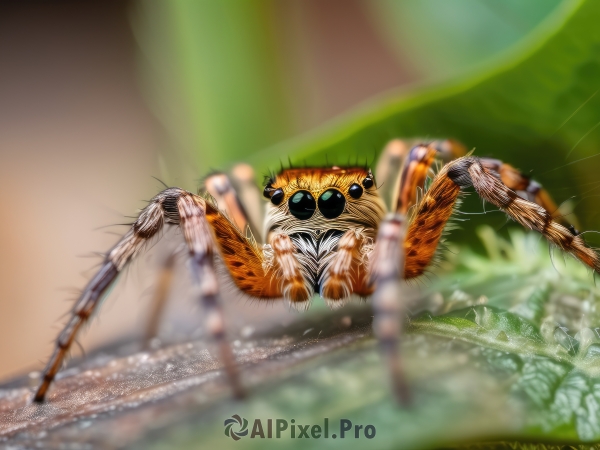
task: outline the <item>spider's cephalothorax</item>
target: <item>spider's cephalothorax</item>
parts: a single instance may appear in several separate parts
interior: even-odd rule
[[[353,293],[366,295],[370,293],[363,270],[358,270],[345,277],[332,277],[330,266],[335,263],[349,266],[357,257],[363,262],[357,265],[357,269],[364,268],[380,223],[385,215],[385,206],[378,194],[371,171],[364,168],[343,168],[336,167],[325,169],[290,169],[284,170],[268,182],[263,195],[269,199],[264,227],[266,242],[290,239],[296,251],[295,255],[304,280],[299,281],[304,285],[295,290],[293,284],[282,292],[294,308],[306,309],[315,290],[333,307],[338,306]],[[356,246],[349,252],[342,252],[348,263],[339,260],[340,241],[346,232],[352,234],[349,240]],[[266,255],[265,268],[273,271],[276,277],[280,270],[274,267],[274,250],[271,244],[265,244],[264,251]],[[362,248],[354,244],[356,240],[363,242]]]
[[[237,288],[246,295],[261,300],[284,299],[299,310],[307,308],[314,293],[321,295],[331,307],[339,306],[353,294],[365,297],[372,293],[374,333],[382,345],[391,373],[395,394],[405,401],[408,396],[398,355],[398,339],[402,322],[400,313],[402,294],[399,281],[420,276],[432,261],[444,230],[462,190],[471,186],[480,197],[501,209],[516,222],[540,233],[552,244],[570,254],[595,271],[600,273],[600,257],[585,244],[582,235],[566,222],[545,190],[512,167],[498,160],[469,156],[461,144],[449,140],[411,147],[396,139],[387,146],[377,167],[378,181],[384,192],[381,198],[370,169],[362,168],[312,168],[284,170],[266,183],[263,194],[268,200],[266,217],[261,231],[260,195],[253,181],[253,170],[242,164],[233,170],[231,179],[223,174],[213,174],[204,181],[208,195],[201,196],[176,188],[169,188],[154,197],[125,235],[107,254],[101,268],[85,289],[72,311],[71,318],[57,339],[56,346],[34,398],[38,403],[43,400],[79,330],[98,306],[103,295],[122,270],[166,224],[179,226],[186,242],[199,298],[204,308],[207,331],[218,340],[224,365],[236,396],[243,394],[233,353],[225,336],[224,320],[219,297],[219,284],[215,266],[215,257],[220,259]],[[436,160],[445,165],[435,174],[430,169]],[[390,211],[386,216],[383,196]],[[429,175],[432,183],[424,183]]]

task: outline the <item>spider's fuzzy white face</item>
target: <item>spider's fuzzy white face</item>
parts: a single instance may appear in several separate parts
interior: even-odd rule
[[[363,237],[371,241],[375,239],[378,227],[386,212],[385,204],[379,195],[371,171],[364,168],[335,168],[329,169],[286,169],[267,183],[264,193],[270,200],[267,206],[264,233],[269,243],[273,234],[281,233],[290,237],[298,252],[297,256],[306,279],[318,290],[324,273],[343,233],[350,229],[359,230]]]

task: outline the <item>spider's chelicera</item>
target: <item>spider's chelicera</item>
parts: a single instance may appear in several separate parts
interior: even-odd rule
[[[56,348],[44,372],[43,380],[34,397],[39,403],[43,400],[78,331],[98,306],[101,297],[125,266],[165,224],[180,226],[187,244],[194,277],[204,309],[207,330],[220,344],[221,356],[235,394],[241,396],[243,392],[233,354],[226,339],[214,259],[220,258],[238,289],[248,296],[258,299],[283,299],[296,309],[306,310],[316,293],[333,308],[343,305],[351,296],[372,297],[374,316],[373,327],[388,362],[394,391],[398,398],[406,400],[408,395],[398,354],[398,338],[401,326],[401,297],[398,280],[419,277],[431,262],[462,190],[472,186],[480,197],[495,205],[524,227],[540,232],[550,243],[569,253],[596,272],[600,271],[599,256],[585,244],[579,232],[558,216],[556,205],[538,183],[498,160],[465,156],[464,146],[447,139],[409,148],[397,140],[387,146],[377,168],[378,182],[388,187],[387,207],[370,169],[363,167],[287,168],[267,181],[263,194],[268,200],[263,220],[258,206],[241,200],[259,197],[252,182],[253,174],[249,166],[239,166],[232,172],[233,180],[223,174],[213,174],[204,181],[208,195],[196,195],[178,188],[168,188],[154,197],[122,239],[108,252],[101,268],[89,283],[73,308],[71,318],[57,339]],[[436,160],[446,162],[434,175],[431,168]],[[434,176],[426,186],[427,175]]]

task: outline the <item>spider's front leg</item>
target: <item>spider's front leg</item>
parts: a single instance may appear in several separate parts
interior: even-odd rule
[[[587,246],[580,233],[573,228],[559,223],[552,213],[539,204],[522,198],[499,179],[487,168],[482,160],[474,157],[464,157],[455,161],[447,171],[447,176],[456,184],[462,187],[473,186],[478,195],[483,199],[497,206],[516,222],[528,229],[539,232],[552,244],[571,255],[596,272],[600,274],[600,255],[594,250]]]
[[[492,161],[469,156],[465,156],[452,161],[441,169],[411,215],[411,220],[405,236],[403,232],[404,215],[413,201],[403,202],[402,198],[412,197],[399,195],[397,214],[388,217],[381,223],[371,265],[372,279],[377,284],[373,298],[375,318],[374,322],[375,332],[382,344],[386,355],[391,364],[396,363],[400,369],[396,343],[401,328],[392,320],[385,320],[386,315],[393,319],[399,307],[400,293],[396,284],[403,278],[408,279],[421,275],[432,260],[446,224],[452,213],[461,189],[472,186],[480,197],[501,209],[516,222],[529,229],[539,232],[551,243],[570,254],[596,272],[600,273],[600,256],[586,244],[578,232],[559,223],[558,218],[543,206],[549,204],[544,198],[534,195],[533,202],[521,197],[504,182],[502,175],[497,173]],[[414,180],[430,162],[430,152],[424,147],[414,148],[408,161],[413,166],[401,179],[400,188],[419,185]],[[401,371],[391,366],[394,385],[401,388],[405,385],[399,375]],[[506,182],[520,186],[513,177]]]
[[[389,368],[392,384],[396,397],[402,404],[410,403],[410,392],[404,376],[404,372],[399,352],[399,340],[402,324],[402,311],[401,284],[402,280],[420,275],[431,260],[442,234],[444,226],[451,215],[461,188],[446,176],[446,171],[443,169],[418,204],[409,225],[407,221],[409,210],[415,204],[417,188],[422,188],[428,171],[437,152],[433,147],[417,146],[411,150],[406,158],[399,183],[395,212],[388,215],[380,225],[374,249],[370,261],[370,281],[376,287],[372,298],[374,314],[373,328]]]
[[[48,390],[63,362],[79,330],[97,308],[103,295],[127,264],[162,227],[164,223],[179,224],[182,229],[189,251],[201,301],[205,308],[207,328],[219,343],[224,364],[236,395],[241,396],[242,391],[232,353],[225,337],[223,317],[218,300],[218,285],[213,264],[214,246],[212,233],[207,218],[207,212],[215,213],[215,208],[208,205],[203,198],[177,188],[170,188],[158,194],[142,212],[129,231],[108,253],[101,268],[88,284],[72,310],[70,319],[56,340],[56,347],[44,371],[43,379],[34,397],[35,402],[44,402]]]
[[[376,287],[372,297],[373,313],[373,331],[380,344],[382,352],[387,364],[395,397],[404,405],[410,404],[411,396],[405,378],[403,366],[399,353],[399,340],[402,330],[402,305],[399,297],[401,292],[400,283],[403,276],[405,261],[405,256],[403,247],[406,231],[406,220],[404,214],[396,213],[387,216],[380,226],[374,251],[371,257],[370,271],[371,275],[370,280]]]

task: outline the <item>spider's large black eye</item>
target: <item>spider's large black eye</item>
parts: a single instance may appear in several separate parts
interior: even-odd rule
[[[275,205],[280,205],[284,197],[284,193],[282,189],[280,188],[275,190],[274,190],[270,198],[272,203]]]
[[[351,197],[357,199],[361,197],[363,193],[363,187],[355,183],[350,186],[350,187],[348,192]]]
[[[312,195],[307,191],[302,190],[297,192],[291,196],[288,202],[289,209],[292,215],[301,220],[306,220],[311,218],[316,208],[316,203]]]
[[[373,184],[373,179],[370,177],[366,177],[362,182],[363,186],[368,189],[372,187],[374,183]]]
[[[330,189],[326,191],[319,197],[318,202],[319,209],[325,218],[330,219],[336,218],[341,215],[344,210],[346,202],[345,198],[341,192],[335,189]]]

